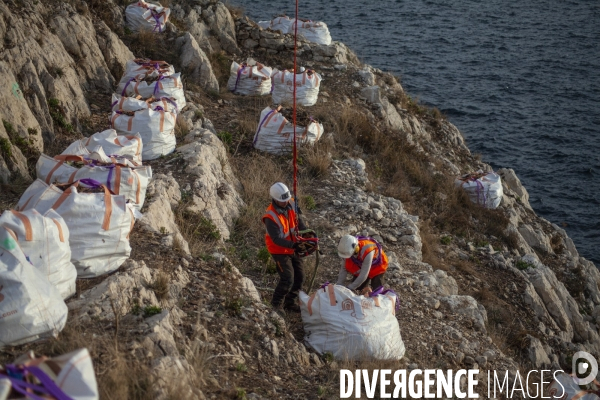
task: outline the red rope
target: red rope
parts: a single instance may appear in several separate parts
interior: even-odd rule
[[[297,114],[296,107],[296,89],[297,59],[297,39],[298,17],[298,4],[299,0],[296,0],[295,9],[295,19],[294,42],[294,60],[293,83],[293,190],[297,205],[297,154],[296,131]]]

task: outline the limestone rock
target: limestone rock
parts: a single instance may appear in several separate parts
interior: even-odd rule
[[[441,270],[436,270],[434,273],[437,283],[435,290],[441,295],[447,296],[456,295],[458,294],[458,286],[456,280],[452,277],[448,275],[445,271]]]
[[[540,229],[534,230],[531,226],[527,224],[522,224],[518,230],[521,235],[530,246],[543,252],[544,253],[553,253],[549,238]]]
[[[503,185],[505,184],[507,188],[515,194],[518,200],[525,206],[530,209],[531,209],[529,202],[529,195],[525,187],[521,183],[514,170],[509,168],[502,168],[496,172],[501,176]]]
[[[199,388],[201,382],[197,382],[201,374],[192,367],[186,359],[177,355],[172,356],[164,356],[154,360],[152,366],[152,373],[154,377],[152,388],[154,393],[153,398],[157,400],[165,400],[175,398],[194,400],[202,400],[207,399]],[[171,377],[177,377],[176,381]]]
[[[485,325],[487,321],[487,314],[485,308],[477,303],[475,299],[470,296],[452,295],[450,296],[445,296],[440,298],[441,302],[446,304],[452,311],[467,317],[471,320],[477,329],[485,332]]]
[[[219,84],[214,74],[209,60],[205,53],[199,46],[194,37],[188,32],[176,40],[176,44],[179,49],[181,55],[180,59],[181,65],[191,79],[195,80],[203,89],[213,91],[219,91]]]
[[[553,271],[538,260],[532,256],[527,256],[522,259],[536,267],[525,270],[540,299],[541,297],[548,312],[562,332],[560,336],[567,341],[574,339],[584,342],[591,339],[590,336],[594,336],[580,314],[578,304],[571,296],[565,287],[562,282],[558,281]]]
[[[366,100],[370,103],[377,104],[382,102],[380,90],[379,86],[369,86],[364,88],[363,88],[361,92],[361,96],[366,98]]]
[[[105,61],[113,77],[119,79],[125,71],[126,63],[127,61],[135,58],[134,54],[129,49],[114,32],[112,32],[104,22],[100,21],[95,25],[96,29],[96,39]]]
[[[529,343],[527,350],[527,355],[529,359],[533,366],[537,369],[542,369],[543,367],[547,367],[551,365],[551,362],[548,357],[546,352],[541,344],[540,340],[530,335],[527,335],[525,340]]]
[[[189,246],[188,242],[184,239],[175,220],[175,216],[172,210],[172,206],[175,206],[181,198],[181,195],[178,183],[173,177],[161,174],[156,174],[148,185],[146,202],[142,219],[139,222],[143,228],[156,233],[173,235],[173,241],[171,245],[176,245],[186,254],[190,254]]]
[[[374,86],[376,83],[375,76],[371,70],[370,68],[366,67],[362,70],[358,71],[358,73],[362,79],[366,84],[370,86]]]
[[[246,297],[250,298],[255,301],[259,303],[263,302],[262,301],[261,297],[254,284],[249,278],[245,277],[244,276],[241,280],[241,285]]]
[[[152,305],[158,306],[159,303],[154,292],[150,287],[153,281],[151,270],[142,262],[127,260],[121,271],[109,277],[96,286],[82,293],[77,300],[68,303],[70,313],[74,313],[78,319],[96,318],[102,320],[114,320],[115,312],[121,317],[131,312],[134,304],[139,304],[139,306]]]
[[[538,319],[546,323],[550,323],[552,328],[558,329],[556,324],[548,312],[543,301],[537,293],[535,289],[531,283],[527,281],[525,289],[523,293],[523,299],[525,303],[531,308]]]
[[[182,155],[187,164],[185,172],[196,177],[192,187],[193,203],[188,209],[193,212],[199,212],[215,224],[223,239],[228,239],[230,235],[230,229],[233,225],[234,220],[239,216],[240,209],[244,204],[238,192],[241,187],[228,162],[228,156],[224,146],[217,136],[208,130],[204,130],[202,136],[198,135],[196,141],[181,147],[177,149]]]
[[[202,10],[202,16],[208,26],[217,36],[222,48],[226,51],[232,54],[241,54],[241,52],[237,46],[236,39],[235,25],[232,17],[228,9],[222,2],[218,2],[214,7],[209,7]]]
[[[192,9],[187,16],[184,21],[189,33],[193,36],[200,47],[207,55],[213,52],[213,48],[212,47],[209,39],[211,35],[210,29],[199,16],[195,9]]]

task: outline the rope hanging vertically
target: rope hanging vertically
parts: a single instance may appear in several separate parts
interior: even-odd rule
[[[298,4],[299,0],[295,0],[295,18],[294,41],[294,60],[293,83],[293,142],[293,189],[294,197],[296,200],[296,205],[298,204],[297,181],[297,153],[296,130],[297,117],[296,102],[296,93],[297,55],[297,39],[298,17]]]

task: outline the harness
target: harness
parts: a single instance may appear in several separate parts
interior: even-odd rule
[[[375,247],[378,251],[378,256],[374,259],[372,263],[372,267],[376,267],[382,265],[383,261],[382,252],[382,248],[381,244],[374,239],[370,237],[360,236],[360,235],[355,237],[360,241],[363,240],[368,240],[374,243],[363,246],[358,255],[353,255],[350,259],[354,264],[360,267],[361,266],[365,256],[371,249]]]

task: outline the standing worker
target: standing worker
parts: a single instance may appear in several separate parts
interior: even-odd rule
[[[353,274],[353,281],[347,285],[348,289],[361,291],[361,294],[366,294],[384,285],[384,275],[388,265],[388,259],[380,244],[375,239],[360,236],[344,235],[340,240],[338,247],[338,255],[343,258],[337,281],[337,285],[343,285],[348,273]]]
[[[276,310],[282,308],[294,312],[300,312],[300,308],[296,301],[304,280],[304,273],[301,259],[297,253],[300,249],[300,244],[297,238],[298,232],[307,228],[304,223],[296,214],[297,209],[295,203],[287,186],[281,182],[277,182],[270,187],[271,203],[262,219],[266,227],[265,241],[267,249],[275,261],[280,280],[274,292],[271,304]]]

